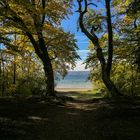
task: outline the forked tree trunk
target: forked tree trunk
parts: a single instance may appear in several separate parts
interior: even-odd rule
[[[110,78],[110,73],[108,71],[106,62],[103,55],[102,50],[100,47],[98,39],[95,41],[97,41],[96,44],[97,49],[96,50],[97,54],[97,58],[99,59],[101,66],[101,68],[102,72],[101,70],[102,78],[102,79],[106,87],[110,93],[111,96],[113,97],[122,96],[122,95],[118,90],[114,83],[113,84],[113,80],[112,82]]]
[[[122,95],[118,90],[115,85],[111,80],[110,77],[107,72],[102,72],[102,79],[105,85],[109,91],[112,97],[115,97],[122,96]]]
[[[102,79],[105,85],[109,91],[111,96],[114,97],[122,95],[118,90],[112,81],[111,82],[110,75],[112,65],[113,49],[113,35],[112,28],[111,17],[110,4],[110,0],[105,0],[106,2],[107,17],[108,33],[108,58],[106,63],[106,61],[101,47],[100,46],[99,40],[96,34],[95,35],[94,26],[95,28],[94,24],[91,28],[91,31],[88,30],[84,24],[84,16],[88,11],[88,6],[91,4],[96,5],[90,2],[89,5],[87,0],[84,0],[84,9],[83,6],[82,1],[77,0],[79,7],[78,11],[80,15],[79,18],[79,25],[80,27],[82,32],[91,40],[95,47],[95,50],[97,54],[97,57],[101,65],[102,73]]]

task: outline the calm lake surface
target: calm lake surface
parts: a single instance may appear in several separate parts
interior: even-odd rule
[[[87,89],[92,89],[92,85],[90,81],[88,80],[89,72],[89,71],[69,71],[65,78],[63,79],[59,77],[59,78],[56,82],[56,89],[61,89],[59,90],[64,89],[82,89],[80,90]]]

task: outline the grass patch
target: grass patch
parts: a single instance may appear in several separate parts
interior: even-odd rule
[[[85,100],[86,100],[94,98],[103,98],[104,95],[100,93],[96,93],[95,91],[90,90],[88,91],[75,91],[63,92],[59,92],[58,95],[62,95],[74,98],[74,99]]]

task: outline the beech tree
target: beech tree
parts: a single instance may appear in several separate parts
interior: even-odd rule
[[[79,8],[77,12],[79,12],[79,25],[81,29],[82,32],[87,36],[94,46],[98,60],[99,60],[101,67],[102,75],[102,79],[105,85],[109,91],[112,97],[113,96],[120,96],[122,95],[118,90],[113,82],[110,77],[111,73],[112,64],[113,56],[113,32],[112,27],[111,14],[111,10],[110,5],[111,1],[109,0],[105,0],[106,10],[106,19],[107,25],[108,39],[108,43],[107,60],[104,55],[102,47],[100,45],[99,38],[97,34],[96,36],[96,31],[97,31],[99,27],[99,23],[94,22],[93,25],[87,27],[87,24],[88,18],[85,17],[88,15],[88,11],[90,6],[98,6],[90,1],[89,3],[88,0],[77,0]],[[98,18],[96,16],[91,19],[94,20],[94,18]]]
[[[68,0],[63,1],[63,0],[52,1],[42,0],[1,0],[0,3],[0,8],[1,14],[0,12],[1,31],[4,35],[8,36],[11,41],[13,39],[12,35],[17,34],[22,35],[28,37],[29,41],[34,49],[36,54],[42,62],[43,63],[46,79],[46,94],[53,96],[55,95],[54,88],[54,77],[53,64],[55,60],[56,64],[60,62],[59,68],[63,69],[63,65],[64,66],[69,68],[70,63],[73,67],[74,65],[74,61],[78,58],[79,58],[76,52],[77,46],[76,47],[74,36],[69,33],[66,33],[60,28],[61,20],[65,18],[71,13],[71,9],[72,1]],[[17,45],[13,44],[12,45],[12,41],[9,43],[4,40],[0,42],[8,46],[16,48]],[[63,57],[67,55],[66,59]]]

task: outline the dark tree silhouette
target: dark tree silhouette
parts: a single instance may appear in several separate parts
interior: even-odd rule
[[[88,11],[88,7],[89,5],[93,5],[97,6],[93,3],[88,3],[88,1],[86,0],[77,0],[79,8],[78,10],[79,14],[79,25],[81,29],[81,30],[91,41],[94,44],[97,55],[98,60],[100,61],[102,72],[102,79],[105,85],[109,91],[111,95],[112,96],[117,97],[115,96],[120,96],[122,95],[118,90],[114,84],[112,80],[111,82],[110,76],[112,64],[113,52],[113,35],[111,19],[110,1],[111,0],[105,0],[106,6],[107,25],[108,29],[108,57],[107,62],[106,62],[101,46],[100,48],[99,40],[96,34],[95,35],[94,26],[95,28],[94,24],[91,28],[91,31],[87,30],[84,24],[84,17],[85,15]],[[84,2],[84,8],[83,10],[82,2]]]

